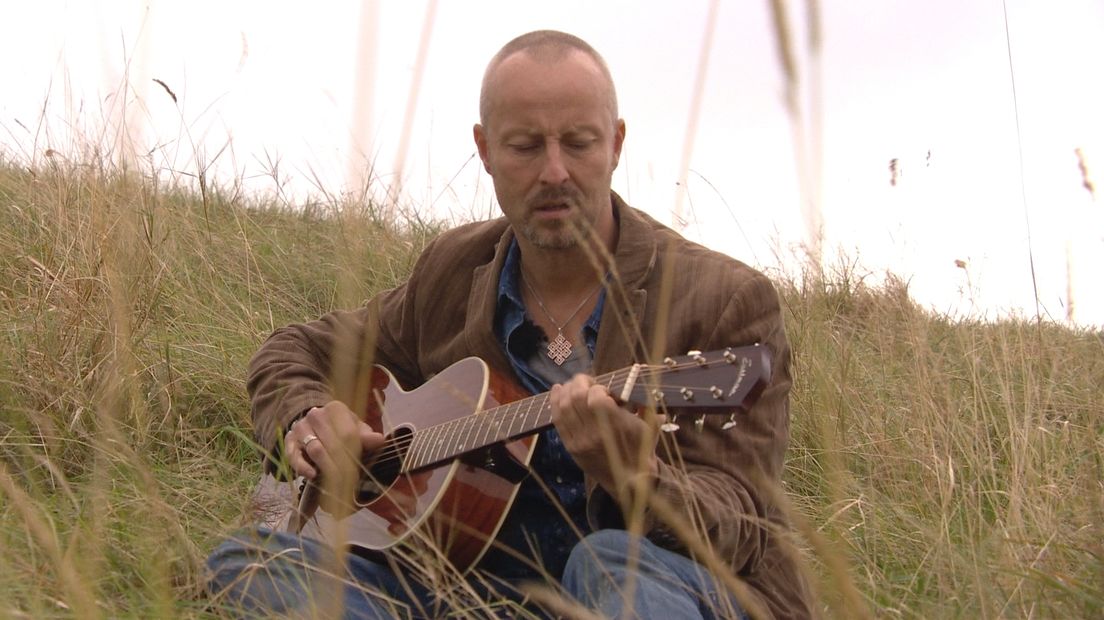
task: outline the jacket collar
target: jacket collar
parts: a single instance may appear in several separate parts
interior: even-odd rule
[[[612,200],[619,223],[617,245],[611,270],[611,285],[607,298],[595,353],[593,372],[599,374],[617,370],[644,359],[647,348],[640,323],[645,315],[647,296],[646,284],[656,266],[658,247],[654,225],[650,219],[641,212],[628,206],[617,194],[611,192]]]
[[[620,281],[627,288],[639,288],[650,274],[656,263],[657,251],[657,243],[653,227],[642,213],[630,207],[618,194],[611,192],[611,197],[616,215],[619,223],[617,244],[614,256],[615,279]]]

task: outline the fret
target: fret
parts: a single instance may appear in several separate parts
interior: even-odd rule
[[[500,411],[498,413],[498,425],[495,432],[496,439],[501,440],[507,438],[510,434],[509,430],[513,419],[512,411],[512,407],[503,406],[505,407],[500,407]]]
[[[417,431],[414,434],[417,439],[418,447],[414,454],[414,456],[411,460],[411,469],[423,466],[430,462],[429,454],[432,450],[433,430],[434,426],[429,428]]]
[[[549,399],[546,398],[537,403],[536,414],[537,426],[545,426],[550,425],[552,421],[551,414],[551,403]]]
[[[538,426],[540,409],[539,405],[543,404],[544,399],[540,398],[536,398],[529,401],[529,405],[522,419],[522,430],[525,431],[531,430]],[[531,418],[535,412],[537,415],[535,422]],[[534,413],[534,405],[538,406]]]
[[[416,432],[415,435],[420,436],[420,448],[417,455],[417,467],[423,467],[433,462],[433,454],[439,430],[439,424]]]
[[[509,406],[508,415],[508,424],[506,430],[506,436],[514,436],[520,429],[515,429],[515,424],[519,423],[519,413],[522,404],[527,401],[519,401],[514,403]]]
[[[488,412],[489,422],[486,426],[486,431],[483,440],[486,444],[494,443],[503,439],[501,430],[503,422],[506,416],[504,415],[505,411],[505,407],[497,407]]]
[[[478,415],[471,416],[473,419],[471,423],[472,427],[469,433],[469,440],[472,446],[480,447],[488,445],[487,438],[487,433],[491,416],[493,415],[493,409],[481,411]]]
[[[437,462],[443,459],[447,451],[446,442],[447,444],[447,423],[435,425],[433,431],[430,454],[430,462]]]
[[[487,446],[495,442],[494,433],[497,420],[496,416],[497,408],[492,408],[479,414],[478,426],[472,440],[474,445],[481,446]]]
[[[446,430],[447,438],[445,442],[446,450],[442,457],[445,458],[450,458],[459,453],[458,447],[461,443],[460,433],[459,432],[462,427],[463,417],[448,421]]]
[[[473,431],[481,414],[474,414],[461,418],[457,418],[456,433],[456,455],[452,456],[457,456],[479,446],[471,439],[471,431]]]
[[[424,449],[425,440],[420,433],[415,432],[410,435],[411,439],[409,444],[402,459],[402,471],[405,472],[415,469],[419,466],[419,452]]]

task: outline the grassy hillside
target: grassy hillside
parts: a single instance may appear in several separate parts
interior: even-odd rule
[[[33,169],[0,162],[0,548],[0,617],[202,617],[210,614],[201,595],[202,561],[215,542],[239,524],[260,467],[251,446],[243,378],[247,359],[272,328],[359,302],[402,279],[434,226],[386,222],[364,204],[314,204],[291,210],[211,189],[199,195],[160,187],[144,178],[82,165]],[[830,615],[841,617],[1099,617],[1104,611],[1104,404],[1104,341],[1100,335],[1030,321],[983,324],[951,321],[919,311],[900,284],[872,291],[851,273],[805,276],[803,288],[780,276],[796,361],[792,443],[786,483],[794,514],[808,543],[807,555]]]

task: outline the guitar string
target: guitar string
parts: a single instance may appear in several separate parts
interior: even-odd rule
[[[485,416],[477,421],[472,421],[466,416],[433,425],[391,440],[384,449],[374,455],[374,461],[385,461],[391,459],[398,459],[407,452],[417,439],[427,437],[432,432],[440,433],[450,426],[461,427],[444,432],[445,440],[455,440],[463,430],[468,430],[468,436],[473,431],[488,430],[488,425],[498,431],[504,422],[514,422],[517,418],[509,418],[510,414],[516,414],[520,412],[521,407],[514,407],[517,411],[509,411],[510,405],[505,405],[471,415]],[[446,456],[439,456],[424,464],[419,464],[420,467],[455,457],[470,450],[461,447],[457,453]],[[530,405],[525,413],[526,417],[535,413],[543,413],[549,409],[549,403],[543,403],[534,412],[534,406]],[[500,438],[496,436],[495,441],[486,442],[486,437],[483,438],[484,443],[478,447],[486,447],[496,442],[508,440],[509,435]],[[506,416],[494,426],[492,422],[488,424],[487,420],[497,416]],[[669,385],[659,384],[657,388],[687,387],[684,385]],[[429,448],[431,452],[441,447],[439,442],[437,445]],[[707,390],[704,386],[697,389]],[[484,428],[474,428],[480,425]]]
[[[449,425],[475,424],[467,415],[427,427],[410,433],[400,438],[392,440],[383,450],[375,455],[373,461],[400,459],[401,455],[420,437],[424,437],[435,431],[439,432]],[[546,392],[522,400],[500,405],[477,414],[483,417],[478,422],[497,416],[505,417],[519,413],[521,409],[526,408],[525,418],[532,415],[534,406],[540,404],[535,413],[539,414],[550,408],[548,401],[548,393]],[[610,387],[623,375],[627,376],[631,372],[631,368],[619,370],[596,378],[602,384],[608,383]],[[446,433],[446,438],[455,439],[455,433]],[[528,406],[522,405],[528,401]],[[517,418],[509,420],[513,422]]]
[[[511,441],[509,438],[500,438],[492,441],[453,451],[447,450],[438,454],[439,446],[428,447],[414,459],[406,456],[410,449],[410,441],[395,442],[386,449],[378,454],[377,458],[368,463],[362,464],[362,470],[370,472],[378,466],[389,462],[398,466],[397,475],[405,475],[422,469],[440,466],[465,455],[491,446],[497,443]],[[704,411],[700,414],[717,416],[728,415],[732,411],[719,409],[709,413]],[[536,433],[528,432],[522,434],[516,439]]]
[[[380,452],[378,458],[394,458],[402,452],[418,438],[427,436],[434,431],[440,432],[445,427],[452,425],[473,426],[478,423],[486,429],[486,421],[496,417],[508,418],[517,414],[524,408],[529,409],[524,413],[525,417],[532,415],[535,407],[538,415],[549,409],[548,393],[546,392],[523,400],[500,405],[478,413],[481,417],[477,420],[467,416],[446,421],[413,432],[391,442],[389,451]],[[620,379],[622,375],[627,376],[631,373],[631,367],[613,372],[596,378],[599,383],[606,384],[610,387]],[[446,433],[446,438],[456,439],[457,433]],[[505,419],[499,421],[499,427]],[[516,421],[516,416],[510,422]],[[669,368],[664,365],[663,369]]]
[[[401,457],[418,438],[424,438],[434,431],[440,432],[449,425],[473,426],[477,423],[468,416],[463,416],[408,433],[402,437],[391,440],[384,449],[374,455],[373,462],[384,461],[394,459],[402,461]],[[512,413],[516,415],[523,407],[520,403],[529,402],[526,418],[533,413],[533,407],[539,401],[543,401],[537,410],[538,414],[549,408],[546,392],[527,399],[504,404],[478,413],[482,418],[477,421],[483,424],[487,419],[499,416],[508,416]],[[672,366],[648,365],[641,366],[641,370],[658,370],[664,374],[678,370],[700,367],[695,361]],[[632,371],[631,367],[599,377],[602,383],[608,382],[611,388],[621,374],[627,375]],[[680,387],[689,387],[684,384],[671,384],[659,383],[654,387],[661,389]],[[446,439],[456,439],[456,433],[446,433]],[[440,461],[453,457],[444,457],[435,460]],[[698,389],[709,389],[702,386]],[[508,437],[496,441],[507,440]],[[519,411],[509,411],[514,408]]]
[[[426,445],[424,450],[418,456],[413,459],[404,458],[409,452],[415,441],[431,430],[440,430],[438,424],[418,432],[418,435],[407,435],[390,441],[384,449],[376,453],[372,461],[363,466],[367,468],[392,460],[397,461],[401,464],[400,473],[408,473],[414,470],[440,463],[489,446],[502,441],[510,441],[510,435],[500,437],[496,435],[492,441],[483,436],[482,441],[455,450],[449,449],[439,453],[442,444],[432,445]],[[537,426],[533,426],[520,433],[519,438],[531,433]],[[456,439],[457,433],[446,434],[446,438]],[[730,413],[727,411],[718,411],[713,414],[719,415]],[[710,415],[705,411],[701,411],[702,415]]]

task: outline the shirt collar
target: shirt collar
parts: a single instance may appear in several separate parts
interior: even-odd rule
[[[515,237],[510,243],[499,281],[497,307],[498,315],[507,310],[507,305],[512,306],[509,310],[520,310],[524,315],[525,307],[520,288],[520,247]],[[604,288],[598,292],[598,302],[583,327],[597,333],[606,296],[606,290]]]
[[[520,289],[520,251],[518,242],[515,237],[510,243],[500,277],[498,291],[498,300],[497,304],[500,310],[508,303],[518,309],[525,310]]]

